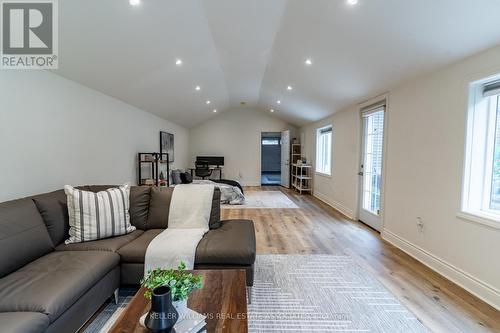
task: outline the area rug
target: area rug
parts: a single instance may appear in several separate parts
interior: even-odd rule
[[[105,307],[87,327],[82,333],[106,333],[110,330],[112,326],[116,321],[129,303],[139,288],[121,288],[118,303],[117,305],[113,302],[108,303]]]
[[[356,264],[349,256],[321,255],[258,255],[256,261],[256,272],[252,304],[248,306],[249,332],[418,332],[428,332],[412,313],[407,310],[376,278]]]
[[[257,255],[255,266],[255,279],[252,294],[252,303],[248,305],[248,324],[250,333],[280,332],[284,333],[296,332],[300,333],[313,332],[390,332],[419,333],[428,331],[409,310],[374,277],[355,263],[349,256],[323,255]],[[136,290],[127,289],[120,292],[119,305],[110,303],[105,308],[86,329],[83,333],[106,333],[117,319]]]
[[[227,209],[250,209],[273,208],[288,208],[295,209],[300,208],[290,200],[285,194],[280,191],[245,191],[245,204],[241,205],[222,205],[222,208]]]

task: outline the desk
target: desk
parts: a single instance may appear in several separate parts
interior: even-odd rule
[[[213,167],[209,167],[210,170],[214,171],[218,171],[219,173],[219,180],[223,179],[222,178],[222,167],[215,166]],[[193,178],[194,180],[195,172],[196,168],[189,168],[191,175]]]

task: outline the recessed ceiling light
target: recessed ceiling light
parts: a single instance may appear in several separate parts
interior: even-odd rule
[[[217,113],[217,110],[215,109],[214,108],[213,113]]]
[[[358,0],[347,0],[347,4],[348,4],[352,6],[356,5],[358,2]]]
[[[305,60],[305,64],[308,66],[312,65],[312,60],[308,58],[308,59]]]
[[[206,102],[207,105],[211,103],[210,99],[209,101],[208,99]]]
[[[196,91],[200,91],[201,89],[201,87],[200,86],[196,86],[195,89]]]
[[[281,100],[277,100],[277,104],[281,104]]]
[[[290,91],[294,88],[293,87],[289,85],[288,87],[287,85],[287,90]]]
[[[141,0],[129,0],[129,4],[133,6],[137,6],[141,4]]]
[[[272,114],[275,110],[274,109],[270,109],[270,111]]]
[[[175,64],[178,66],[182,65],[182,63],[183,63],[181,59],[176,59]]]

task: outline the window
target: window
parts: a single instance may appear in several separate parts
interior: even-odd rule
[[[262,139],[262,145],[280,145],[280,139],[278,138],[264,138],[266,139]]]
[[[363,125],[362,158],[362,191],[362,207],[363,209],[376,215],[380,215],[382,178],[383,150],[384,128],[385,105],[365,111],[362,114]]]
[[[332,125],[328,126],[317,129],[316,160],[316,172],[327,175],[331,175],[332,146]]]
[[[493,80],[476,82],[471,85],[470,107],[468,115],[467,130],[466,153],[462,209],[464,213],[487,220],[496,223],[500,228],[500,80]]]

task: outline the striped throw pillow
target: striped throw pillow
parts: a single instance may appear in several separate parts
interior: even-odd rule
[[[130,218],[129,211],[130,203],[129,199],[130,189],[129,185],[124,185],[118,188],[113,188],[96,193],[77,189],[67,184],[64,188],[67,198],[69,221],[70,228],[69,233],[70,237],[65,242],[66,244],[90,241],[127,234],[135,230],[135,227],[130,224]]]

